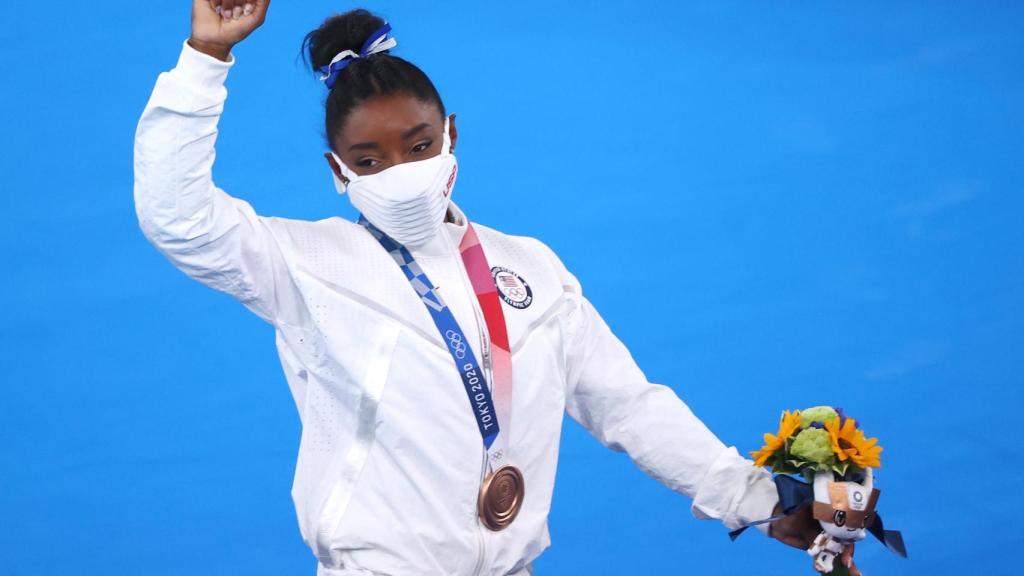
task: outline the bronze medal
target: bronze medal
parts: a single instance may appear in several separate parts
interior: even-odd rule
[[[478,513],[483,524],[492,531],[499,531],[510,525],[517,515],[521,507],[524,497],[524,478],[522,474],[516,467],[508,465],[502,467],[485,479],[481,487],[478,499]]]

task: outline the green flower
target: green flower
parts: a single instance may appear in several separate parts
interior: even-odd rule
[[[838,413],[831,407],[827,406],[817,406],[801,411],[801,428],[808,428],[812,422],[816,422],[823,424],[827,421],[838,417]]]
[[[825,429],[807,428],[800,432],[794,440],[790,449],[790,454],[794,457],[805,460],[810,463],[820,465],[831,465],[834,459],[830,435]]]

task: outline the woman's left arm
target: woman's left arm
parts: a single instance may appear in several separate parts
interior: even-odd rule
[[[577,304],[570,320],[571,343],[568,356],[567,410],[570,416],[582,425],[604,445],[614,450],[626,452],[639,468],[671,489],[693,499],[692,512],[699,518],[719,519],[731,530],[771,516],[778,499],[775,485],[768,472],[739,455],[735,448],[725,446],[669,387],[649,382],[621,341],[615,336],[588,300],[576,293]]]
[[[671,489],[694,500],[691,509],[696,518],[721,520],[730,530],[781,514],[777,489],[770,473],[739,454],[735,448],[725,446],[669,387],[649,382],[623,343],[615,336],[596,310],[584,296],[579,282],[548,247],[538,242],[560,278],[568,298],[566,313],[567,340],[566,349],[566,409],[570,416],[584,427],[606,447],[626,453],[641,470]],[[822,528],[806,508],[769,524],[757,524],[756,529],[790,546],[806,551]],[[851,576],[861,576],[853,560],[853,545],[848,545],[841,559],[850,569]]]

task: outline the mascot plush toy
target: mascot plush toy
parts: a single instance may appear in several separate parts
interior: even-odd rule
[[[827,573],[832,571],[835,558],[847,544],[865,539],[867,528],[872,522],[875,508],[880,492],[873,487],[873,471],[869,467],[866,471],[864,482],[846,481],[837,482],[833,480],[834,476],[830,471],[815,472],[813,484],[814,499],[812,512],[814,517],[822,526],[823,530],[808,552],[814,559],[814,568],[820,572]]]

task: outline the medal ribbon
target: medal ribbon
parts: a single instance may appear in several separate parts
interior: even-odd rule
[[[497,419],[506,427],[499,446],[495,446],[490,455],[492,467],[496,470],[505,458],[509,432],[513,387],[511,355],[505,319],[496,285],[481,244],[472,223],[468,223],[467,230],[460,244],[460,252],[466,269],[483,314],[490,340],[491,378],[491,391],[497,410]]]
[[[437,290],[407,249],[378,229],[361,215],[359,222],[373,235],[399,266],[427,309],[449,351],[460,375],[493,469],[506,457],[507,434],[500,434],[499,422],[508,424],[511,410],[512,376],[511,357],[504,318],[496,288],[484,253],[472,224],[469,224],[460,247],[462,258],[482,311],[489,335],[492,364],[492,389],[488,388],[484,374],[461,328]],[[499,407],[495,411],[495,399]]]

